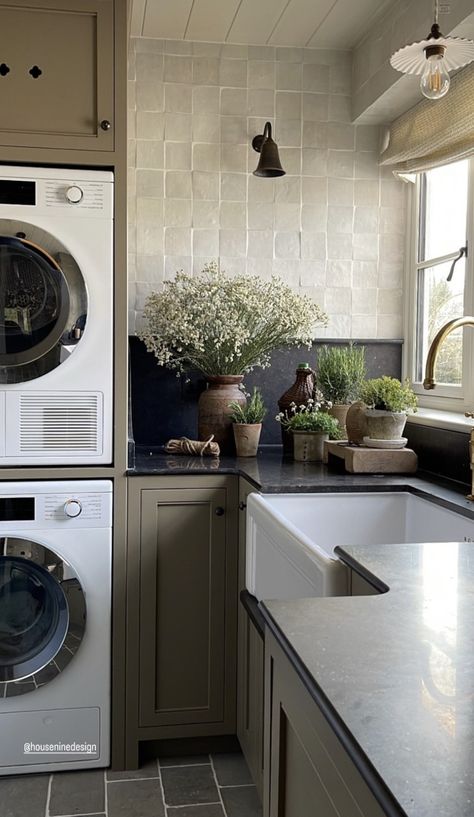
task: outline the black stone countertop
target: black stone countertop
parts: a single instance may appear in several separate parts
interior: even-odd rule
[[[368,546],[336,548],[336,552],[348,565],[373,582],[375,576],[385,591],[381,595],[263,602],[261,608],[265,619],[387,813],[412,817],[474,817],[474,545],[467,542]]]
[[[160,448],[137,446],[135,453],[135,467],[128,470],[128,477],[149,475],[162,476],[201,474],[234,474],[242,476],[251,482],[263,493],[283,493],[381,490],[409,491],[448,507],[454,507],[459,512],[474,519],[474,504],[465,498],[467,487],[456,483],[440,480],[420,472],[416,475],[374,475],[368,474],[354,475],[330,469],[325,465],[317,463],[301,463],[283,457],[280,447],[261,448],[257,458],[222,457],[218,459],[168,455]]]

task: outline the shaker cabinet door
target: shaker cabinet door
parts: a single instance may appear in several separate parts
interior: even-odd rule
[[[226,676],[227,655],[233,641],[231,605],[235,605],[236,554],[228,543],[226,533],[226,490],[222,488],[181,488],[157,490],[141,490],[140,594],[140,727],[154,727],[214,723],[225,723],[228,715],[226,703],[228,690],[236,685]]]
[[[0,144],[58,149],[114,150],[114,19],[113,0],[63,0],[49,3],[44,0],[0,0]]]

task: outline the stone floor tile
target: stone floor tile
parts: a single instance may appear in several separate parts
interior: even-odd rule
[[[219,786],[247,785],[253,782],[244,757],[241,753],[221,753],[211,755]]]
[[[221,804],[204,804],[186,807],[167,807],[167,817],[224,817],[224,813]]]
[[[146,779],[144,780],[132,780],[111,782],[107,783],[107,811],[108,817],[164,817],[164,810],[159,779]]]
[[[0,778],[0,811],[1,817],[44,817],[47,799],[49,780],[49,775],[20,775]]]
[[[210,764],[209,755],[191,755],[189,756],[163,757],[159,760],[160,767],[199,765]]]
[[[212,769],[210,765],[203,765],[161,768],[161,772],[166,806],[195,805],[206,803],[219,803],[219,796]]]
[[[155,778],[159,777],[158,764],[157,759],[145,762],[140,768],[136,770],[117,771],[107,770],[106,775],[108,781],[126,780],[150,778]]]
[[[262,817],[262,809],[255,786],[245,786],[241,787],[222,788],[221,793],[227,817]]]
[[[49,814],[53,817],[57,815],[76,815],[100,813],[105,811],[105,795],[104,772],[100,770],[84,770],[79,771],[54,773],[52,782],[49,809]]]

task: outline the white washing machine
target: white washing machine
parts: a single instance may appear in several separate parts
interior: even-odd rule
[[[46,482],[0,483],[0,775],[108,766],[110,757],[111,568],[112,548],[112,483],[108,481],[77,481],[73,482]]]
[[[113,176],[112,172],[69,169],[0,166],[0,466],[32,465],[103,464],[112,462],[113,306]]]

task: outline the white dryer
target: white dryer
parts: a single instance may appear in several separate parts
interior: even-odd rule
[[[107,766],[110,760],[111,561],[112,553],[112,483],[108,481],[80,481],[76,482],[48,482],[0,483],[0,775]]]
[[[2,166],[0,170],[0,466],[33,465],[103,464],[112,462],[113,395],[113,176],[112,172],[57,168],[42,168]]]

